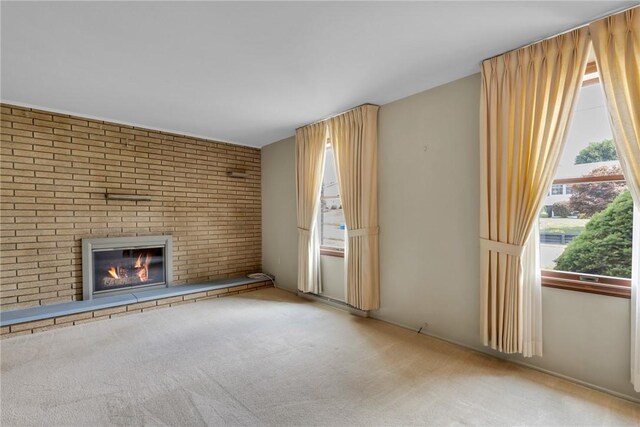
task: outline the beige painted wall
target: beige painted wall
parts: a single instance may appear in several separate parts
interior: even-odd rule
[[[481,345],[479,329],[479,262],[478,227],[479,169],[478,112],[480,86],[478,74],[382,106],[379,115],[379,186],[381,291],[381,309],[372,314],[377,318],[415,329],[427,323],[424,332],[502,357]],[[634,392],[629,381],[629,300],[546,288],[543,292],[544,357],[528,359],[523,362],[639,399],[640,394]],[[265,270],[276,274],[279,285],[294,290],[296,277],[294,153],[293,137],[264,147],[262,157],[263,187],[263,265]],[[275,192],[281,192],[277,197],[268,197]]]
[[[293,291],[297,291],[297,233],[295,179],[295,138],[291,137],[269,145],[262,148],[262,166],[267,166],[267,170],[262,169],[262,205],[267,208],[262,210],[263,229],[262,238],[263,247],[262,256],[263,271],[276,275],[276,286]]]
[[[321,258],[321,274],[322,290],[321,295],[340,301],[346,302],[346,290],[345,269],[344,258],[323,255]]]

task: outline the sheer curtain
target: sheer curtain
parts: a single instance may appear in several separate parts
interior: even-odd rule
[[[617,151],[620,159],[621,166],[634,202],[634,229],[632,257],[631,340],[631,378],[636,391],[640,391],[640,210],[640,8],[637,7],[590,24],[589,28],[609,112]]]
[[[298,289],[303,292],[321,293],[321,282],[319,278],[320,248],[318,227],[316,225],[316,219],[318,214],[327,136],[327,125],[323,122],[310,125],[296,130],[295,152],[296,156],[296,190],[297,212],[298,242]]]
[[[379,283],[378,201],[377,196],[377,114],[379,107],[372,105],[364,105],[328,120],[331,142],[334,153],[338,178],[338,182],[347,228],[347,241],[345,253],[347,293],[347,303],[362,310],[371,310],[378,309],[380,304]]]
[[[541,286],[537,245],[538,233],[532,233],[547,190],[550,186],[565,142],[569,123],[580,86],[587,59],[588,39],[587,28],[582,28],[488,60],[483,62],[480,122],[481,162],[480,244],[481,248],[481,325],[484,344],[504,353],[521,353],[525,356],[542,355],[541,309]]]

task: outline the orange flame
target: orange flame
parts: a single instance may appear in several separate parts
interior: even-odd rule
[[[118,279],[119,277],[117,273],[117,271],[115,267],[110,267],[108,271],[108,272],[113,278]]]
[[[139,279],[143,282],[148,280],[148,268],[150,264],[151,260],[151,255],[146,252],[145,257],[144,265],[142,262],[142,254],[139,255],[137,259],[134,268],[138,269],[137,274]]]

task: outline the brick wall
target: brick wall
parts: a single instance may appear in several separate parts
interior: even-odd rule
[[[173,265],[174,283],[183,284],[236,276],[261,269],[261,241],[260,150],[246,147],[100,121],[1,104],[1,153],[0,178],[1,192],[0,293],[2,310],[82,299],[81,238],[173,234]],[[105,201],[105,192],[148,195],[152,201]],[[246,170],[248,178],[231,178],[226,175],[227,170]]]

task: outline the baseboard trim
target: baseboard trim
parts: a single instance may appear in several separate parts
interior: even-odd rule
[[[298,290],[297,293],[298,296],[312,301],[324,303],[336,308],[346,311],[354,315],[365,318],[369,317],[369,311],[361,310],[351,306],[342,301],[336,300],[329,297],[324,296],[311,293],[305,293]]]
[[[619,392],[582,380],[563,374],[536,366],[528,363],[499,356],[483,349],[472,346],[461,342],[423,331],[420,331],[420,334],[471,350],[472,351],[491,357],[495,359],[515,364],[566,380],[581,386],[603,392],[634,403],[640,403],[640,399],[627,394]],[[369,314],[370,318],[394,325],[417,333],[419,329],[409,326],[393,321]]]

